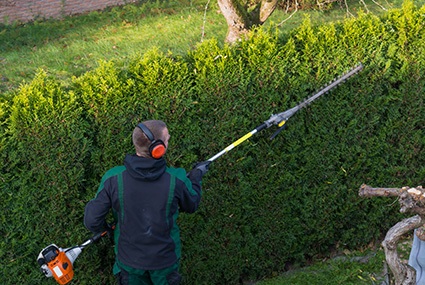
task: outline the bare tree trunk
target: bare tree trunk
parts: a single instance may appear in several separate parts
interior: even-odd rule
[[[238,11],[237,6],[230,0],[218,0],[218,4],[222,13],[226,20],[228,26],[228,30],[227,35],[225,41],[229,43],[233,43],[240,39],[242,35],[247,33],[248,29],[247,24],[242,16],[240,11]]]
[[[221,11],[227,22],[228,30],[225,41],[229,43],[233,43],[242,38],[253,27],[262,25],[266,21],[276,8],[279,0],[267,0],[255,1],[251,4],[246,5],[238,0],[218,0],[218,4]]]
[[[396,285],[412,285],[416,284],[416,273],[415,269],[408,265],[403,263],[399,257],[397,250],[397,244],[403,235],[424,225],[425,221],[425,192],[421,185],[415,188],[404,187],[402,188],[373,188],[364,184],[360,186],[359,195],[363,197],[374,197],[381,196],[385,197],[392,196],[399,196],[400,212],[404,213],[407,212],[416,213],[417,215],[403,220],[392,227],[387,233],[382,245],[384,249],[387,263],[394,276],[395,282]],[[422,230],[418,229],[418,237],[424,240],[425,236]]]
[[[416,285],[416,274],[415,269],[408,265],[403,263],[400,258],[397,251],[397,245],[401,237],[407,233],[419,227],[424,224],[424,220],[418,215],[407,219],[405,219],[394,226],[388,231],[384,240],[382,243],[385,253],[386,261],[388,265],[394,276],[395,282],[396,285]]]

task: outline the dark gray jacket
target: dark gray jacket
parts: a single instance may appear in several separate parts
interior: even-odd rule
[[[86,205],[84,219],[85,226],[94,233],[105,231],[106,224],[105,219],[111,208],[117,221],[114,232],[115,248],[118,266],[141,270],[154,270],[166,268],[177,262],[181,256],[180,232],[176,222],[179,211],[191,213],[197,210],[201,199],[201,172],[193,169],[188,176],[184,169],[167,167],[164,158],[158,160],[131,155],[126,155],[124,165],[115,167],[106,172],[102,179],[95,198]]]

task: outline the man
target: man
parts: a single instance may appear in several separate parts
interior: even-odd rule
[[[420,227],[414,230],[413,239],[412,245],[409,257],[408,264],[415,269],[416,273],[416,285],[425,285],[425,241],[423,240],[425,237],[425,232],[423,227]]]
[[[114,272],[120,285],[157,284],[180,284],[181,276],[178,271],[181,254],[181,247],[179,231],[176,221],[179,212],[194,213],[197,209],[201,199],[201,178],[208,171],[209,161],[199,163],[187,174],[184,169],[168,167],[163,156],[167,149],[170,136],[166,125],[163,121],[155,120],[149,120],[138,125],[133,131],[132,138],[136,153],[132,155],[126,155],[123,166],[117,166],[107,171],[103,176],[95,198],[86,205],[84,219],[85,226],[94,233],[109,229],[105,219],[111,208],[116,222],[114,233],[116,261],[114,267]]]

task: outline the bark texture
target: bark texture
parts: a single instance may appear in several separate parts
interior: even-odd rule
[[[359,195],[362,197],[376,197],[381,196],[385,197],[392,196],[399,196],[400,212],[405,213],[412,213],[416,215],[399,222],[388,231],[382,245],[384,249],[387,263],[394,277],[394,285],[416,285],[416,271],[410,266],[402,262],[397,251],[397,245],[401,237],[405,234],[418,228],[417,235],[421,240],[425,240],[425,233],[424,228],[425,218],[425,192],[421,185],[415,188],[406,187],[398,188],[373,188],[368,185],[364,184],[360,186]]]
[[[225,41],[229,43],[233,43],[239,40],[249,32],[253,27],[262,25],[266,21],[276,8],[279,0],[259,0],[251,2],[245,2],[238,0],[218,0],[218,5],[227,23],[228,29],[227,35]]]

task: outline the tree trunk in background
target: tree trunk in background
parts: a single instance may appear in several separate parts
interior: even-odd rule
[[[276,8],[279,0],[274,0],[266,1],[266,0],[250,2],[246,2],[235,0],[218,0],[218,4],[222,13],[226,20],[228,27],[227,35],[225,41],[229,43],[233,43],[240,39],[252,28],[263,24],[273,12]]]

